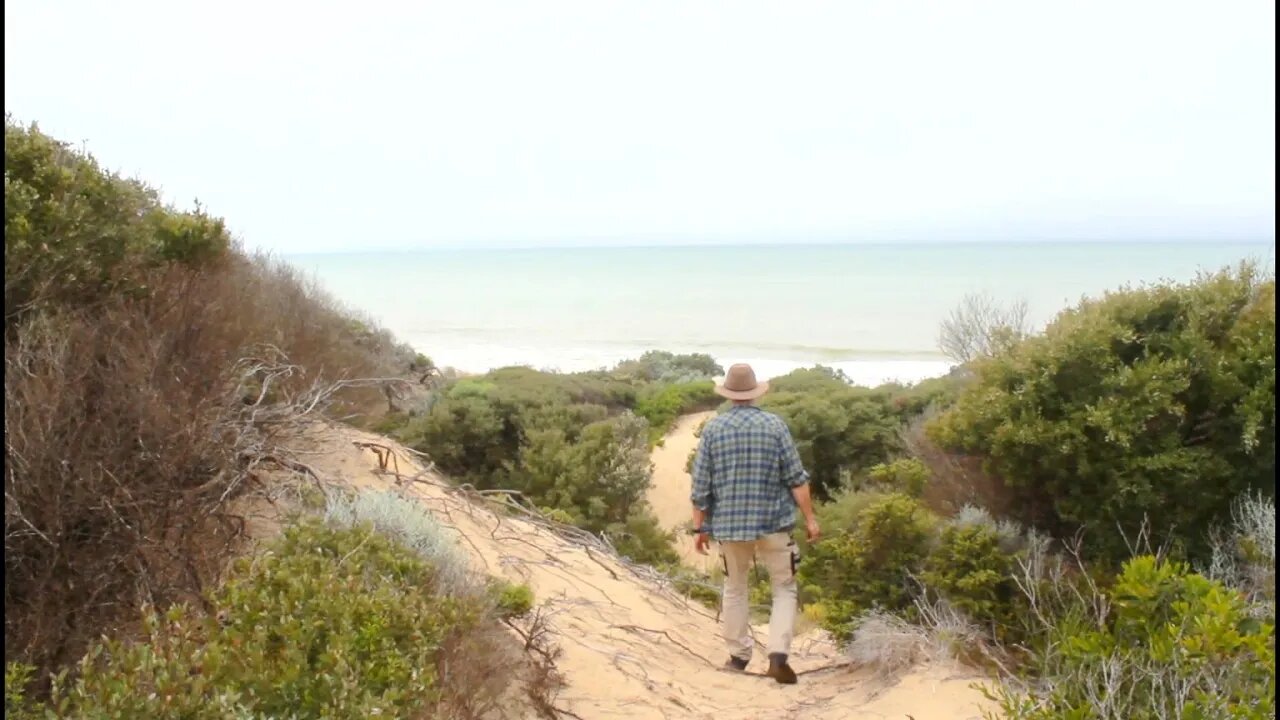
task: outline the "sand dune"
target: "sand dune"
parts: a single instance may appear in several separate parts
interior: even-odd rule
[[[799,685],[781,687],[762,677],[727,673],[719,669],[723,656],[714,612],[673,595],[660,581],[638,574],[617,560],[568,541],[547,528],[484,508],[451,489],[442,477],[424,471],[411,454],[383,437],[327,425],[295,444],[324,480],[356,487],[395,488],[416,498],[453,532],[478,571],[527,582],[550,613],[554,641],[564,650],[558,665],[568,684],[555,703],[573,716],[591,720],[611,718],[716,719],[780,718],[813,719],[905,718],[908,714],[919,720],[956,720],[980,717],[980,694],[968,686],[975,677],[959,668],[935,666],[915,669],[887,688],[871,668],[852,667],[821,633],[812,633],[798,639],[792,664],[803,674]],[[380,469],[377,455],[355,442],[375,442],[393,449],[392,469],[398,467],[404,483]],[[751,669],[759,671],[764,660],[756,658]]]

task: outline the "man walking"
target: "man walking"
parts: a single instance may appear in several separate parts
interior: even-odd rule
[[[749,364],[732,365],[717,393],[733,401],[733,407],[709,421],[703,429],[693,468],[692,499],[696,551],[705,555],[711,539],[718,541],[726,575],[723,598],[724,636],[730,655],[727,668],[744,671],[754,653],[749,621],[748,576],[753,560],[759,560],[768,571],[772,587],[768,676],[783,684],[794,684],[798,678],[787,662],[797,614],[796,547],[792,536],[797,506],[804,515],[808,539],[814,542],[820,535],[809,492],[808,478],[786,424],[779,417],[755,407],[754,402],[768,391],[768,382],[758,382]]]

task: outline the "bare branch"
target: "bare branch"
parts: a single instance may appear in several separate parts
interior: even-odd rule
[[[938,344],[943,353],[956,362],[963,363],[982,357],[989,357],[1028,335],[1030,331],[1027,301],[1019,300],[1007,305],[1000,305],[987,293],[971,293],[963,298],[961,302],[942,323],[939,334]]]

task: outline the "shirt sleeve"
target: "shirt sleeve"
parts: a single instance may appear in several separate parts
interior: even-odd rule
[[[704,511],[710,511],[713,498],[711,448],[710,436],[704,433],[701,439],[695,457],[692,472],[692,487],[691,500],[694,507]]]
[[[781,480],[786,487],[798,487],[807,483],[809,479],[795,443],[785,423],[779,423],[780,429],[778,437],[780,446],[779,467]]]

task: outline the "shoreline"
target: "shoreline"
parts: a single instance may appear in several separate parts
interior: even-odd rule
[[[796,370],[823,366],[844,372],[855,385],[873,387],[889,383],[912,384],[946,375],[955,368],[956,362],[939,359],[861,359],[836,361],[767,358],[709,353],[722,367],[741,362],[750,364],[760,380],[774,379]],[[611,368],[623,361],[638,358],[644,350],[632,353],[556,352],[513,349],[505,353],[488,357],[475,353],[429,352],[414,346],[432,359],[438,367],[451,369],[460,376],[482,375],[492,370],[505,367],[527,367],[541,371],[560,373],[590,372]],[[685,350],[670,350],[677,354],[685,354]]]

